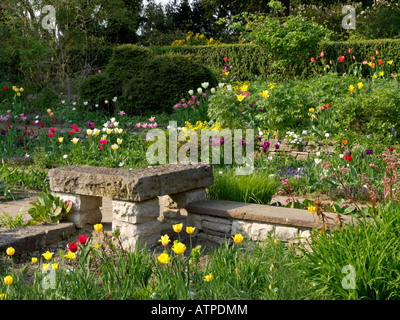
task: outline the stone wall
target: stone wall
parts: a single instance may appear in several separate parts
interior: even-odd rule
[[[241,203],[232,201],[214,200],[204,202],[192,203],[187,207],[188,214],[187,221],[187,225],[196,227],[196,236],[212,242],[220,243],[233,236],[239,233],[255,242],[261,242],[270,235],[272,235],[285,242],[293,242],[304,241],[310,237],[312,229],[317,228],[321,228],[322,224],[311,214],[307,210],[293,209],[273,206]],[[348,223],[353,222],[352,217],[344,216],[344,223]],[[331,220],[328,225],[331,229],[336,227],[334,220]],[[327,216],[334,219],[335,215],[326,213]]]

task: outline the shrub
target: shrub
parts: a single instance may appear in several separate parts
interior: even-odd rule
[[[192,56],[186,56],[175,53],[168,53],[160,55],[156,55],[143,63],[141,69],[134,74],[123,88],[122,98],[127,106],[127,109],[136,114],[149,110],[152,114],[165,111],[169,113],[173,111],[172,107],[180,98],[182,94],[186,94],[188,90],[199,87],[202,82],[208,82],[212,86],[216,85],[216,80],[211,71]]]

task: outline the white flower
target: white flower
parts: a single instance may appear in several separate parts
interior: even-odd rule
[[[325,137],[327,138],[331,135],[329,133],[325,133]]]
[[[261,132],[260,130],[258,134],[260,135],[258,136],[260,136],[264,135],[263,134],[262,130]]]
[[[203,82],[205,83],[201,83],[201,85],[205,90],[209,85],[209,83],[207,82]]]
[[[37,119],[39,118],[39,115],[38,115],[34,118]]]
[[[214,89],[216,88],[212,88],[210,89],[211,93],[213,93],[214,94],[216,90]]]
[[[273,158],[274,157],[270,156],[269,155],[268,160],[272,160]]]
[[[25,156],[27,159],[28,157],[29,159],[30,155],[26,153]]]
[[[71,109],[74,111],[77,109],[75,107]]]
[[[88,101],[86,101],[82,103],[85,105],[88,105]]]
[[[119,165],[119,167],[122,167],[124,164],[124,162],[120,162]]]
[[[323,160],[321,159],[318,158],[314,159],[315,163],[318,164]]]
[[[232,91],[232,85],[228,85],[227,88],[228,91]]]
[[[339,157],[342,158],[344,157],[344,154],[339,154]]]
[[[65,102],[65,100],[62,100],[61,103],[64,104]]]
[[[103,101],[107,104],[109,103],[108,100]]]
[[[191,97],[194,93],[194,91],[193,90],[189,90],[188,92],[190,96],[191,94]]]
[[[116,102],[117,101],[117,97],[116,96],[111,100],[114,102]]]
[[[97,104],[95,104],[95,107],[98,108],[100,106]]]
[[[65,160],[68,156],[69,155],[64,155],[63,157]]]
[[[317,153],[316,151],[316,156],[318,156],[319,157],[321,153],[318,151]]]
[[[76,102],[73,102],[73,105],[76,105]]]
[[[225,84],[223,83],[219,83],[218,85],[221,90],[223,88]]]
[[[197,91],[200,95],[202,92],[202,88],[198,88]]]

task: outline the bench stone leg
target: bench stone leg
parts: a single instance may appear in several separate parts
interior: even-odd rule
[[[63,219],[74,223],[77,228],[83,228],[87,224],[96,224],[102,222],[102,214],[100,208],[102,205],[102,197],[81,195],[56,192],[54,194],[58,197],[63,201],[67,201],[68,200],[72,201],[72,209]]]
[[[192,226],[187,220],[188,217],[188,213],[186,209],[187,205],[193,202],[204,201],[206,200],[205,188],[197,188],[199,189],[190,190],[185,192],[173,194],[161,197],[160,198],[160,202],[161,212],[160,212],[163,230],[169,230],[173,224],[182,223]],[[197,233],[197,230],[194,231]]]
[[[160,237],[160,227],[161,223],[158,219],[160,212],[159,198],[157,198],[139,202],[133,202],[116,200],[112,200],[112,207],[113,215],[112,230],[119,230],[122,244],[125,249],[133,250],[140,244],[141,248],[146,244],[148,248],[156,244]]]

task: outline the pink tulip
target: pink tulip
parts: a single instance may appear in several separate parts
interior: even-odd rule
[[[147,128],[147,123],[143,123],[145,124],[142,124],[142,128]]]
[[[150,123],[151,122],[154,122],[155,118],[153,117],[149,118]]]
[[[137,123],[136,125],[139,129],[141,127],[141,123]]]
[[[153,123],[153,128],[156,128],[158,126],[157,123]]]

